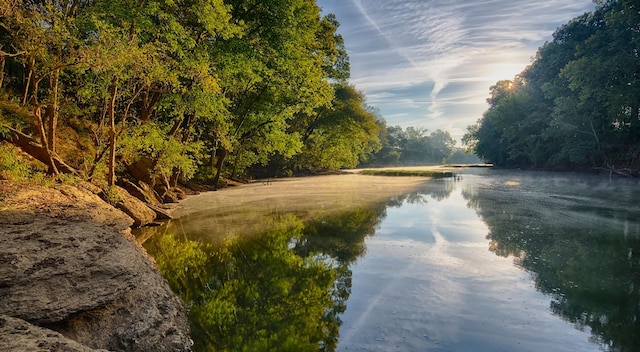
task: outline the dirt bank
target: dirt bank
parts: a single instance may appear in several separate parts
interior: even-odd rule
[[[7,181],[0,181],[0,351],[86,351],[103,349],[115,351],[190,351],[189,328],[184,304],[170,289],[153,262],[134,241],[128,229],[134,221],[123,213],[102,201],[89,184],[79,187],[59,185],[52,188],[11,183]]]

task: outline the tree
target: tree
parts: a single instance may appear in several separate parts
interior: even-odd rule
[[[331,107],[324,107],[315,112],[316,116],[310,124],[304,126],[303,138],[304,146],[302,152],[295,157],[293,161],[295,169],[309,169],[314,171],[327,170],[335,170],[346,167],[354,167],[366,159],[368,155],[380,149],[378,137],[379,126],[376,121],[376,116],[368,110],[363,93],[356,90],[354,86],[343,83],[334,84],[335,94]]]
[[[465,140],[484,159],[502,166],[552,167],[556,168],[583,167],[595,167],[627,175],[635,174],[640,168],[640,130],[638,122],[640,115],[638,80],[640,69],[636,44],[640,42],[638,34],[640,20],[631,1],[601,1],[594,12],[579,16],[556,30],[553,41],[545,44],[538,50],[534,62],[513,80],[515,90],[506,95],[508,84],[501,81],[491,88],[490,106],[477,125],[470,128]]]
[[[300,150],[300,134],[287,132],[290,121],[299,113],[311,114],[313,110],[330,102],[332,91],[323,69],[332,56],[331,50],[335,51],[335,44],[318,42],[318,37],[326,37],[327,27],[319,15],[319,8],[312,2],[297,0],[283,1],[231,1],[233,18],[242,23],[244,37],[218,41],[214,54],[225,97],[229,100],[229,110],[231,125],[228,143],[221,143],[215,153],[217,171],[213,183],[217,183],[228,155],[234,154],[235,169],[241,169],[255,162],[265,163],[275,152],[291,155]]]

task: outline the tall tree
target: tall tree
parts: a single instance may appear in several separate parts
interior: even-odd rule
[[[380,148],[380,142],[378,138],[379,128],[375,114],[368,110],[363,93],[356,90],[354,86],[344,83],[334,85],[335,91],[335,96],[331,107],[322,108],[315,112],[316,117],[311,124],[307,125],[303,134],[304,147],[302,152],[293,159],[294,168],[317,171],[334,170],[346,167],[354,167]]]
[[[221,143],[216,153],[217,170],[214,182],[218,181],[227,156],[235,152],[236,167],[245,166],[253,162],[264,162],[268,156],[276,152],[291,154],[300,149],[299,134],[286,133],[289,123],[297,113],[310,113],[316,108],[328,104],[332,95],[332,89],[323,70],[328,56],[326,44],[317,42],[318,35],[326,31],[315,3],[301,0],[274,1],[230,1],[233,17],[242,24],[244,34],[242,38],[233,38],[219,41],[214,55],[219,71],[225,97],[229,100],[229,113],[231,117],[231,127],[228,143]],[[244,165],[236,165],[244,159]],[[267,148],[255,148],[260,145]]]

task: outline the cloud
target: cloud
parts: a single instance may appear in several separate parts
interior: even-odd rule
[[[378,108],[389,125],[413,126],[447,130],[456,138],[460,138],[469,124],[475,123],[487,107],[485,102],[490,86],[500,79],[511,79],[529,64],[538,47],[551,38],[554,30],[571,19],[593,9],[594,5],[591,0],[474,0],[317,0],[324,13],[335,13],[341,24],[339,31],[343,36],[351,59],[352,83],[366,94],[368,103]]]

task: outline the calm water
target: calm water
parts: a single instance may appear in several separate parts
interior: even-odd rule
[[[302,220],[299,215],[274,211],[260,220],[264,232],[253,236],[234,236],[234,230],[226,227],[212,237],[181,232],[178,220],[145,243],[171,284],[189,304],[196,350],[370,351],[640,351],[640,185],[634,181],[565,174],[463,170],[461,180],[431,180],[414,192],[372,206],[360,207],[329,217]]]

